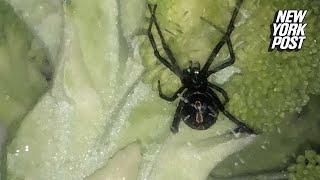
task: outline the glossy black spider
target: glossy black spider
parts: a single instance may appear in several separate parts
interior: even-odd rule
[[[176,91],[172,96],[166,96],[162,91],[160,85],[160,81],[158,81],[158,86],[159,96],[163,99],[172,102],[177,99],[180,93],[182,93],[181,99],[175,113],[173,122],[170,130],[174,133],[178,132],[178,127],[181,119],[190,127],[194,129],[203,130],[207,129],[214,124],[220,111],[232,121],[238,125],[235,131],[245,131],[249,133],[254,133],[254,130],[250,128],[240,121],[229,112],[224,107],[229,100],[227,93],[220,87],[212,83],[208,82],[207,78],[211,75],[231,65],[235,62],[235,56],[231,41],[230,36],[234,28],[234,23],[243,0],[239,0],[234,10],[226,32],[223,32],[223,36],[212,51],[203,68],[201,70],[198,61],[194,67],[191,60],[189,67],[183,70],[180,69],[176,63],[176,60],[172,52],[166,42],[161,31],[155,15],[157,5],[152,6],[148,3],[148,7],[151,14],[151,18],[148,30],[148,36],[157,59],[179,77],[183,86]],[[225,43],[227,44],[230,55],[230,58],[225,62],[211,70],[209,68],[215,58]],[[170,62],[160,55],[152,32],[153,23],[154,24],[158,33],[164,50]],[[220,92],[224,98],[224,103],[220,100],[215,91]]]

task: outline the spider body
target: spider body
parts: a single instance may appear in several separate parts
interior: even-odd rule
[[[239,0],[234,10],[226,32],[222,32],[223,36],[218,43],[213,49],[206,62],[202,68],[200,67],[200,63],[190,61],[188,68],[181,70],[176,63],[176,60],[172,52],[166,42],[164,38],[156,18],[155,13],[157,6],[147,5],[151,14],[151,18],[148,31],[148,35],[151,45],[154,50],[154,54],[159,61],[180,78],[182,86],[171,96],[166,95],[161,91],[160,80],[158,83],[159,96],[163,99],[172,102],[176,100],[180,94],[181,99],[175,113],[173,122],[170,130],[174,133],[178,132],[180,120],[184,121],[189,127],[199,130],[204,130],[209,128],[215,123],[220,112],[221,112],[232,121],[238,125],[237,131],[245,131],[249,133],[254,133],[254,130],[250,128],[235,117],[231,113],[225,109],[225,106],[229,100],[227,93],[220,87],[208,81],[207,78],[211,75],[231,65],[235,62],[235,57],[230,36],[234,28],[234,23],[243,0]],[[230,55],[230,58],[225,62],[210,70],[208,69],[224,44],[227,44]],[[165,58],[159,53],[152,31],[153,24],[154,24],[161,40],[162,45],[165,52],[170,61]],[[220,93],[224,99],[223,102],[216,93]]]
[[[217,97],[215,97],[213,93],[214,92],[209,89],[201,91],[196,91],[188,89],[183,95],[183,100],[180,100],[179,107],[177,110],[180,115],[180,118],[190,127],[194,129],[203,130],[207,129],[213,125],[216,121],[219,113],[219,101],[217,101]],[[178,130],[173,127],[170,129],[174,132]]]
[[[190,66],[182,71],[182,77],[181,81],[184,87],[185,87],[188,89],[192,89],[202,91],[200,90],[205,90],[207,86],[207,79],[204,74],[200,73],[200,64],[198,63],[197,62],[195,67],[192,66],[192,63],[194,62],[190,61]]]
[[[197,62],[195,67],[192,66],[193,62],[190,60],[190,66],[186,69],[183,70],[182,80],[181,81],[183,85],[186,89],[183,94],[179,103],[179,105],[176,113],[180,114],[180,118],[190,127],[194,129],[203,130],[207,129],[213,125],[216,121],[219,113],[218,105],[215,103],[219,103],[215,94],[208,86],[208,82],[206,76],[200,72],[200,66]],[[172,127],[171,130],[174,132],[178,130]]]

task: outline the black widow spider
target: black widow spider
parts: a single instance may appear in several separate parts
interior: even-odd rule
[[[249,133],[255,133],[253,129],[250,128],[245,124],[240,121],[224,108],[227,102],[228,104],[229,98],[225,90],[215,84],[208,82],[207,78],[211,75],[231,65],[235,62],[235,56],[230,37],[231,34],[234,29],[234,23],[243,0],[239,0],[234,10],[226,32],[223,32],[223,36],[214,48],[211,53],[202,69],[200,69],[200,65],[197,61],[193,67],[193,63],[191,60],[189,67],[183,70],[180,69],[176,63],[176,60],[172,52],[166,42],[161,31],[155,15],[157,5],[151,6],[153,5],[148,4],[148,8],[151,14],[151,18],[148,30],[148,36],[157,59],[181,79],[182,85],[172,96],[167,96],[162,92],[159,79],[158,86],[159,96],[163,99],[172,102],[178,98],[179,94],[182,94],[181,99],[175,113],[173,122],[171,126],[171,130],[173,133],[177,133],[179,124],[181,119],[190,127],[194,129],[203,130],[207,129],[214,124],[220,111],[229,119],[239,126],[234,130],[237,132],[241,131],[241,132],[245,131]],[[215,58],[225,43],[227,43],[228,49],[231,57],[225,62],[211,70],[209,68]],[[153,23],[154,24],[158,33],[164,50],[170,62],[160,55],[152,32]],[[224,98],[224,103],[220,100],[215,91],[221,93]]]

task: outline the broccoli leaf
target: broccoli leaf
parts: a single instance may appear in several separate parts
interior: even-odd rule
[[[24,22],[20,20],[11,7],[5,1],[0,1],[0,22],[1,20],[0,29],[0,98],[1,102],[0,107],[0,123],[7,128],[11,126],[14,127],[18,122],[31,109],[38,99],[48,88],[52,73],[52,68],[50,63],[47,58],[46,49],[42,47],[39,39],[32,34]]]
[[[61,1],[57,0],[26,0],[22,1],[16,0],[3,0],[12,6],[17,15],[23,20],[34,34],[34,35],[38,37],[41,42],[43,47],[47,48],[49,53],[48,57],[52,62],[52,64],[56,65],[58,64],[57,60],[59,60],[58,56],[61,46],[61,42],[63,39],[63,12],[62,5]]]

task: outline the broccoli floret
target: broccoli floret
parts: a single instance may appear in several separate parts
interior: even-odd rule
[[[320,94],[319,71],[320,67],[319,50],[318,45],[320,38],[317,34],[319,12],[316,7],[319,2],[309,1],[282,1],[264,1],[254,2],[246,0],[241,9],[232,38],[236,55],[236,61],[234,66],[240,69],[240,75],[236,75],[223,85],[230,97],[230,102],[227,108],[247,124],[263,132],[269,132],[276,129],[288,113],[301,111],[301,107],[309,101],[309,94]],[[179,1],[165,0],[154,2],[158,4],[157,15],[161,27],[168,42],[176,57],[180,67],[186,67],[188,60],[198,61],[203,65],[210,52],[222,34],[217,29],[225,29],[230,18],[230,14],[235,5],[235,1],[204,1],[200,3],[196,0]],[[291,9],[309,9],[305,22],[308,24],[306,28],[307,38],[301,51],[295,52],[267,52],[270,41],[270,25],[277,9]],[[161,80],[163,89],[169,94],[175,91],[180,84],[178,79],[156,60],[147,38],[142,44],[141,52],[147,72],[145,82],[150,83],[155,87],[157,80]],[[212,66],[228,58],[228,52],[224,48]],[[215,77],[211,77],[210,81],[215,81]],[[223,71],[230,71],[229,67]],[[161,42],[158,40],[159,48]]]
[[[307,150],[304,155],[297,156],[296,163],[292,165],[288,168],[289,176],[289,180],[298,180],[302,179],[309,180],[315,180],[319,178],[320,176],[320,155],[315,152],[316,151],[311,150]]]

